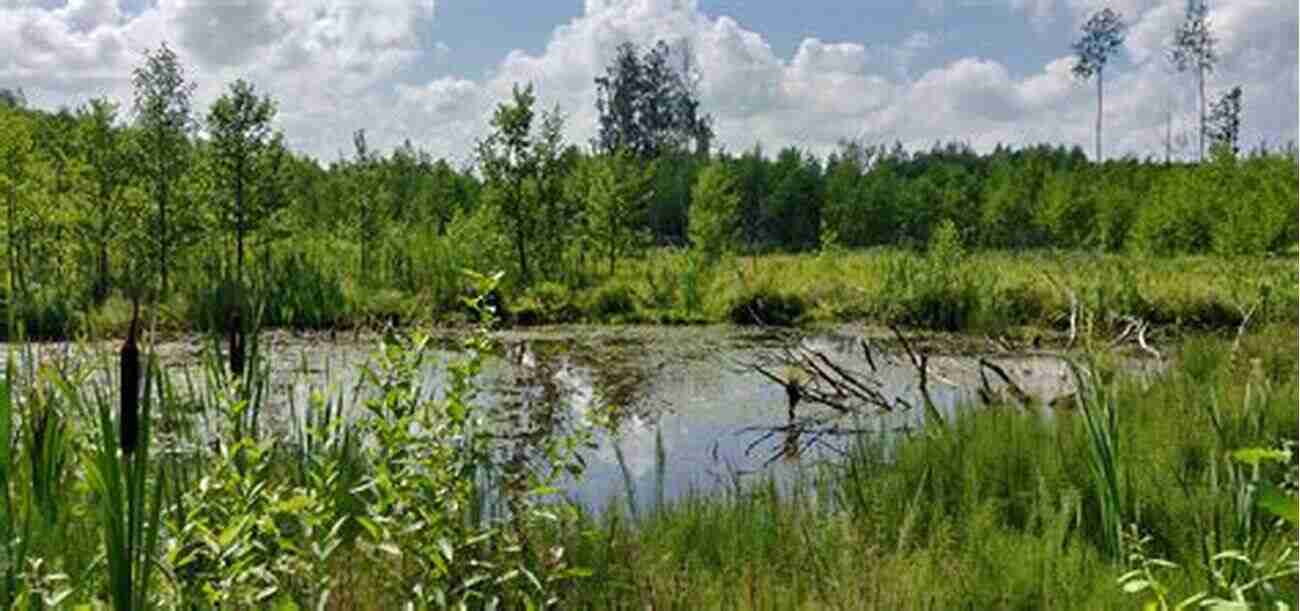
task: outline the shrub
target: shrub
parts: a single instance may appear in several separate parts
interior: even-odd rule
[[[572,322],[579,317],[578,308],[573,304],[572,296],[567,288],[554,282],[543,282],[528,289],[522,297],[511,304],[512,315],[516,324],[525,325]]]
[[[969,325],[979,306],[980,298],[975,270],[966,265],[966,254],[961,244],[955,224],[946,219],[931,237],[925,256],[919,259],[906,255],[886,260],[881,295],[884,317],[888,322],[939,330],[954,331],[962,329]]]
[[[601,286],[588,294],[585,309],[590,317],[600,320],[607,320],[619,318],[625,318],[636,313],[640,300],[634,289],[626,284],[618,283],[610,283]]]
[[[760,287],[742,293],[734,299],[728,308],[728,317],[734,324],[749,325],[789,326],[796,324],[809,308],[806,302],[799,294],[777,291],[770,288]]]

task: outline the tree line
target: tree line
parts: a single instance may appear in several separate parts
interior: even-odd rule
[[[0,95],[0,195],[3,199],[7,303],[20,303],[37,293],[56,291],[73,303],[100,303],[115,290],[133,297],[166,300],[177,278],[197,276],[208,284],[244,285],[274,272],[276,251],[289,252],[303,235],[346,244],[348,273],[363,285],[379,276],[417,278],[416,236],[433,240],[470,227],[478,249],[502,253],[495,263],[512,268],[514,283],[579,282],[592,273],[615,274],[620,261],[659,246],[692,248],[711,261],[728,252],[745,254],[924,244],[939,225],[950,220],[968,248],[1061,248],[1155,253],[1265,254],[1289,249],[1296,243],[1296,149],[1239,151],[1240,89],[1214,105],[1210,161],[1194,164],[1135,158],[1090,162],[1079,148],[1043,145],[978,152],[957,141],[914,152],[895,145],[845,141],[825,159],[791,146],[770,154],[759,146],[740,153],[712,150],[712,119],[701,110],[690,54],[661,43],[644,49],[624,44],[597,83],[598,135],[587,147],[565,141],[562,108],[540,109],[533,86],[520,86],[497,107],[471,164],[457,167],[407,142],[385,154],[370,147],[364,130],[356,131],[351,154],[326,164],[291,149],[275,126],[277,103],[245,80],[234,81],[206,111],[192,107],[193,83],[169,46],[149,51],[133,75],[134,97],[128,108],[106,97],[55,113],[27,107],[19,90]]]

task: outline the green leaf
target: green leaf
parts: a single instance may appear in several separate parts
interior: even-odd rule
[[[1265,461],[1285,463],[1291,459],[1290,452],[1284,450],[1260,448],[1242,448],[1231,453],[1232,458],[1238,461],[1252,466],[1256,466]]]
[[[1122,587],[1123,591],[1130,594],[1144,591],[1150,587],[1150,582],[1144,579],[1133,579],[1124,583]]]
[[[1257,490],[1257,503],[1262,508],[1276,516],[1286,520],[1293,527],[1300,526],[1300,501],[1297,497],[1288,495],[1273,485],[1266,483],[1262,483]]]

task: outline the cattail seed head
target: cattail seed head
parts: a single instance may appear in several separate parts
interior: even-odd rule
[[[230,318],[228,330],[229,364],[232,375],[236,377],[242,377],[245,365],[245,345],[243,333],[241,316],[236,308]]]
[[[120,427],[120,446],[125,455],[130,455],[137,446],[139,430],[139,411],[141,368],[139,351],[136,341],[138,326],[138,304],[136,304],[128,334],[120,353],[121,392],[119,421]]]

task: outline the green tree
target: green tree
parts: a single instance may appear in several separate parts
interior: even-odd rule
[[[245,279],[245,239],[251,233],[256,231],[283,206],[283,198],[277,196],[280,163],[274,158],[284,154],[280,135],[272,131],[272,123],[276,114],[276,105],[269,96],[258,97],[253,85],[241,79],[234,82],[226,93],[213,103],[207,118],[215,159],[216,177],[224,193],[218,198],[221,226],[235,238],[236,280],[242,285]]]
[[[1170,59],[1179,72],[1191,70],[1196,73],[1199,105],[1199,138],[1198,161],[1204,161],[1206,128],[1206,103],[1205,84],[1206,74],[1212,72],[1217,59],[1217,54],[1215,49],[1216,39],[1211,32],[1208,17],[1208,7],[1205,0],[1188,0],[1184,21],[1176,29],[1172,46],[1169,52]]]
[[[1125,26],[1121,14],[1107,7],[1093,14],[1082,27],[1083,37],[1072,45],[1077,55],[1072,71],[1075,76],[1086,79],[1096,76],[1097,86],[1096,151],[1095,159],[1099,164],[1102,160],[1103,75],[1104,69],[1111,56],[1115,54],[1122,45],[1125,37]]]
[[[168,290],[169,259],[171,252],[181,241],[186,230],[185,223],[168,218],[178,184],[189,166],[189,137],[195,126],[191,113],[191,101],[195,85],[186,79],[183,69],[175,53],[164,43],[158,49],[146,52],[144,63],[133,71],[135,121],[142,134],[143,170],[149,181],[155,206],[152,237],[159,280],[160,297],[166,298]]]
[[[384,198],[378,155],[368,147],[365,130],[354,131],[354,159],[345,166],[346,183],[352,202],[352,214],[355,218],[352,229],[357,237],[360,252],[358,273],[360,278],[373,280],[375,276],[372,266],[372,252],[374,245],[382,236],[384,215]]]
[[[680,55],[681,65],[673,66],[673,52],[665,42],[660,41],[640,54],[636,45],[627,42],[619,46],[614,59],[606,69],[605,74],[595,79],[597,89],[598,133],[594,148],[607,154],[624,149],[643,159],[655,158],[668,151],[680,150],[693,142],[698,153],[705,153],[712,135],[711,117],[701,114],[690,51],[683,49]]]
[[[572,180],[573,197],[583,202],[584,225],[589,240],[608,262],[608,274],[613,275],[617,259],[640,250],[647,241],[643,228],[648,202],[652,194],[651,185],[653,174],[626,151],[619,151],[613,154],[588,157],[580,165]]]
[[[1225,93],[1212,105],[1209,120],[1209,133],[1213,146],[1224,146],[1235,156],[1239,153],[1239,142],[1241,123],[1242,101],[1242,89],[1239,85]]]
[[[22,245],[31,223],[31,216],[27,202],[33,195],[34,183],[31,179],[35,160],[34,123],[26,114],[10,107],[0,109],[0,172],[6,207],[6,248],[8,263],[8,285],[9,299],[13,300],[25,292],[26,282],[21,253]]]
[[[577,152],[564,146],[562,138],[563,117],[557,109],[541,115],[540,125],[534,128],[536,95],[531,84],[522,88],[517,85],[513,89],[512,100],[498,105],[491,121],[492,132],[478,144],[477,155],[485,183],[485,202],[497,210],[497,217],[514,248],[523,285],[531,285],[534,270],[530,263],[529,251],[540,250],[544,259],[557,257],[557,247],[563,243],[561,230],[573,224],[564,194],[565,177]],[[542,270],[551,262],[542,261]]]
[[[93,297],[98,302],[106,298],[111,285],[110,247],[126,230],[124,224],[128,219],[124,206],[126,201],[120,193],[130,180],[131,171],[128,136],[116,123],[119,104],[105,97],[92,100],[78,110],[81,138],[86,142],[85,153],[92,184],[93,203],[86,207],[82,235],[83,241],[94,246],[95,274]]]
[[[740,200],[736,180],[725,163],[714,161],[704,166],[697,176],[692,192],[692,204],[690,209],[688,230],[693,247],[711,260],[715,260],[735,246],[739,238]]]

